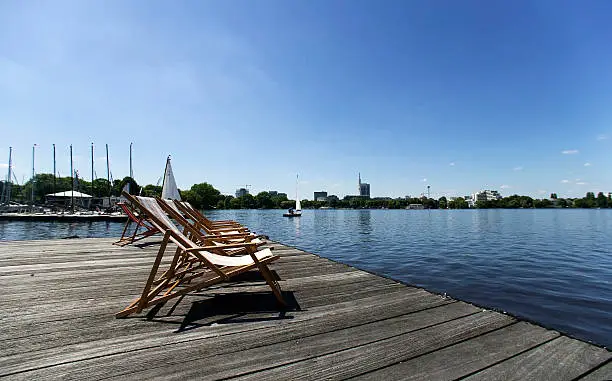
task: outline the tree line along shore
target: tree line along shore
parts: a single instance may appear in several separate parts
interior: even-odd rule
[[[11,202],[30,203],[34,193],[34,204],[45,204],[45,195],[57,192],[68,191],[72,189],[98,197],[119,196],[126,185],[130,183],[130,193],[153,197],[161,195],[162,186],[150,184],[139,186],[135,180],[129,177],[110,182],[105,179],[96,179],[92,182],[81,179],[76,180],[70,177],[55,177],[51,174],[38,174],[23,185],[11,184]],[[295,206],[295,200],[290,200],[283,194],[276,194],[263,191],[255,195],[247,194],[240,197],[224,195],[210,184],[205,182],[192,185],[189,190],[180,190],[182,199],[201,209],[287,209]],[[430,198],[365,198],[353,196],[348,196],[343,199],[332,199],[328,201],[301,200],[302,208],[340,208],[403,209],[411,205],[421,205],[427,209],[469,209],[468,201],[460,197],[451,199],[442,196],[438,199]],[[491,201],[477,201],[472,207],[480,209],[503,208],[612,208],[612,201],[609,194],[587,192],[583,198],[560,198],[554,193],[548,198],[539,199],[526,196],[514,195]],[[0,184],[0,193],[3,194],[7,183],[3,181]],[[34,183],[34,192],[31,191]]]

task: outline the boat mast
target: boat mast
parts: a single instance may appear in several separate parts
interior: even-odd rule
[[[57,192],[56,191],[56,148],[54,143],[53,145],[53,193]]]
[[[111,207],[111,195],[112,185],[110,182],[110,176],[109,157],[108,144],[106,144],[106,154],[107,174],[107,179],[109,186],[108,192],[109,202],[109,207]]]
[[[296,209],[297,211],[298,202],[299,204],[298,199],[298,186],[299,178],[299,174],[296,174]]]
[[[12,147],[9,147],[9,151],[8,172],[8,177],[7,181],[4,185],[3,194],[5,194],[4,202],[8,205],[10,204],[11,195],[12,177]]]
[[[130,165],[130,169],[129,174],[130,172],[130,178],[134,179],[133,178],[133,174],[132,159],[132,145],[133,143],[131,141],[130,145],[130,149],[129,154],[130,152],[129,159],[130,159],[129,163]]]
[[[71,181],[71,212],[74,213],[74,181],[73,162],[73,154],[72,145],[70,145],[70,161]]]
[[[165,184],[168,167],[168,165],[170,161],[170,155],[168,155],[166,164],[163,177],[162,186],[162,198],[163,196],[163,191]]]
[[[35,148],[37,145],[38,144],[34,144],[32,150],[32,171],[31,190],[31,202],[33,206],[34,204],[34,194],[35,174]]]
[[[94,195],[94,144],[92,141],[91,146],[91,192],[92,198]]]

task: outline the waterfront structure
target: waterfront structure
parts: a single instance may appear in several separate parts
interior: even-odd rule
[[[409,204],[406,208],[406,209],[415,210],[422,210],[424,209],[424,205],[422,204]]]
[[[240,188],[236,190],[235,195],[238,199],[238,197],[242,197],[248,194],[249,194],[249,190],[246,188]]]
[[[328,195],[326,191],[322,191],[318,192],[314,192],[314,200],[317,201],[327,201],[328,199]]]
[[[363,183],[361,180],[360,174],[359,172],[358,184],[358,188],[359,196],[367,198],[370,198],[370,184],[368,183]]]
[[[480,201],[492,201],[501,199],[502,197],[498,191],[492,190],[483,190],[472,194],[471,199],[474,203]]]
[[[46,201],[49,205],[50,204],[67,208],[71,205],[73,199],[77,200],[80,206],[87,209],[91,207],[93,196],[77,191],[64,191],[45,195]]]

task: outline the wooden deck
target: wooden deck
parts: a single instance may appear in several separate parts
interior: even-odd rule
[[[154,258],[156,246],[116,248],[109,239],[0,242],[0,377],[19,379],[195,379],[289,380],[304,379],[340,379],[379,380],[402,379],[447,380],[462,378],[470,380],[601,380],[612,379],[612,352],[514,318],[392,281],[279,244],[271,244],[281,259],[270,266],[278,276],[291,308],[280,312],[270,291],[256,274],[243,277],[242,281],[190,294],[179,301],[172,301],[158,309],[125,319],[114,319],[114,313],[122,309],[140,292]]]

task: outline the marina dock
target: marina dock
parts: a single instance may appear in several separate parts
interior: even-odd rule
[[[0,376],[12,379],[188,379],[295,380],[299,379],[418,380],[450,380],[464,378],[468,380],[612,380],[612,353],[608,350],[513,317],[406,285],[278,243],[269,244],[281,258],[269,266],[278,278],[289,306],[282,310],[257,272],[245,274],[240,280],[189,294],[166,304],[124,319],[117,319],[113,316],[139,295],[153,263],[158,246],[154,240],[138,246],[119,247],[112,245],[113,239],[65,239],[53,240],[0,242]]]
[[[34,222],[43,221],[72,222],[88,222],[99,221],[120,222],[124,222],[127,220],[127,216],[123,215],[105,214],[65,214],[43,213],[0,213],[0,221],[4,220],[11,221],[30,221]]]

